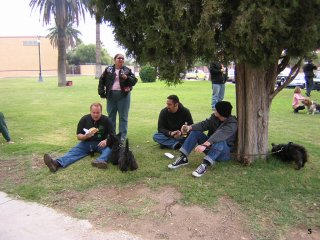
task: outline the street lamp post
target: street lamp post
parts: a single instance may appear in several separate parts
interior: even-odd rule
[[[38,46],[38,53],[39,57],[38,55],[39,61],[39,77],[38,82],[43,82],[42,73],[41,58],[41,50],[40,43],[40,39],[39,36],[37,40]]]

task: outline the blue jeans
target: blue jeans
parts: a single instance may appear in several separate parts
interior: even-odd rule
[[[110,96],[107,100],[107,111],[110,119],[114,126],[115,131],[116,129],[116,120],[117,112],[119,115],[119,129],[118,129],[121,134],[121,138],[124,139],[126,138],[128,129],[128,115],[130,106],[130,102],[131,92],[130,92],[126,95],[121,91],[111,91],[111,95]]]
[[[92,151],[97,152],[101,154],[96,160],[98,161],[102,161],[107,162],[109,156],[111,152],[111,148],[107,147],[103,148],[98,147],[98,145],[100,141],[81,141],[67,153],[63,156],[57,159],[57,160],[62,167],[66,167],[71,164],[89,155],[90,151]]]
[[[9,142],[11,140],[10,136],[6,123],[4,116],[2,112],[0,112],[0,131],[7,142]]]
[[[311,77],[305,76],[306,84],[306,95],[309,96],[310,96],[312,89],[313,91],[314,85],[313,77]]]
[[[216,103],[222,101],[224,99],[225,89],[225,84],[212,84],[212,109],[216,109],[215,108]]]
[[[210,150],[204,158],[206,160],[212,165],[217,161],[225,161],[230,160],[230,154],[231,148],[227,145],[226,141],[220,141],[222,142],[215,143],[211,146]],[[184,143],[180,149],[180,150],[184,155],[188,156],[191,152],[196,146],[196,145],[200,145],[207,141],[209,137],[202,132],[200,131],[191,131],[191,132]]]
[[[162,133],[155,133],[153,137],[153,140],[161,145],[162,145],[173,150],[176,145],[176,144],[180,143],[182,144],[185,140],[187,138],[181,137],[177,139],[175,138],[171,138],[166,136]]]

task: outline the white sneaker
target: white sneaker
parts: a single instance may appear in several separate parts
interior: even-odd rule
[[[202,176],[207,170],[208,166],[207,164],[200,164],[197,169],[193,172],[192,171],[192,175],[195,177],[199,177],[198,178]]]

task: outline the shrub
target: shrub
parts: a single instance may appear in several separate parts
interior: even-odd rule
[[[156,80],[157,75],[156,73],[156,69],[153,67],[149,65],[144,65],[146,66],[141,67],[140,72],[139,74],[142,82],[155,82]]]

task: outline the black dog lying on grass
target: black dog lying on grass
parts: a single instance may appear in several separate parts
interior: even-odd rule
[[[136,161],[132,151],[129,148],[129,141],[130,140],[126,139],[126,144],[124,147],[120,139],[120,135],[119,134],[117,135],[111,135],[109,138],[108,142],[110,142],[110,144],[112,151],[110,155],[110,160],[112,164],[120,166],[119,167],[119,168],[122,172],[130,170],[133,171],[137,169],[138,169],[138,165]]]
[[[303,146],[290,142],[287,144],[281,144],[275,145],[277,144],[272,143],[272,151],[271,149],[272,154],[276,156],[285,162],[294,162],[296,166],[295,167],[296,171],[300,169],[304,166],[308,159],[308,155],[306,150]]]

